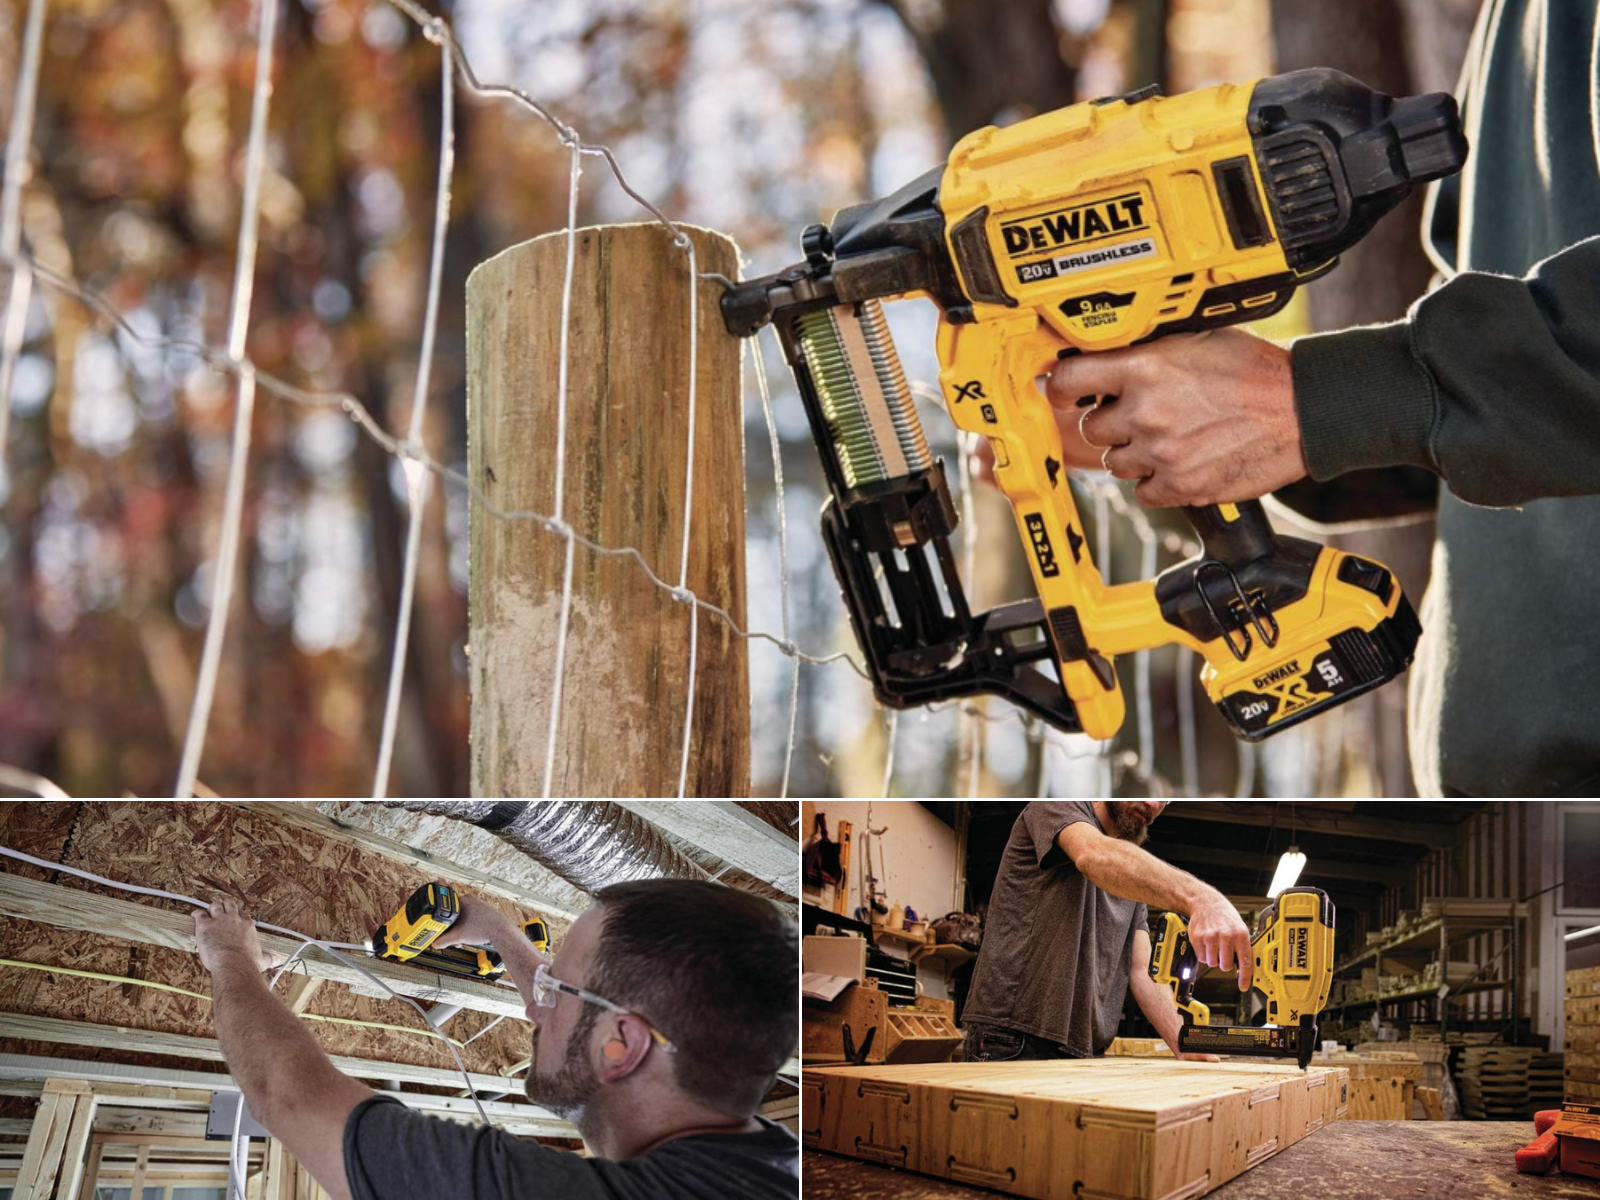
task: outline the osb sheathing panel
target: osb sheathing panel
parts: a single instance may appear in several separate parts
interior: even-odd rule
[[[124,802],[11,802],[0,804],[0,840],[10,847],[112,878],[206,899],[223,894],[239,897],[259,919],[335,941],[363,941],[423,879],[405,865],[228,805],[205,802]],[[215,1037],[209,1002],[149,988],[0,966],[0,1011],[207,1037]],[[0,923],[0,957],[155,981],[209,995],[209,976],[195,955],[20,920]],[[407,1033],[307,1022],[307,1029],[330,1054],[453,1069],[450,1051],[433,1039]],[[363,997],[338,984],[326,983],[316,992],[307,1012],[421,1028],[417,1013],[402,1001]],[[509,1019],[461,1052],[470,1071],[491,1073],[527,1057],[531,1035],[527,1023]],[[109,889],[74,877],[5,859],[3,868],[30,877],[177,911],[187,911],[183,904]],[[33,1054],[178,1067],[179,1059],[20,1042]],[[466,1010],[450,1021],[445,1032],[463,1042],[494,1018]],[[481,900],[512,916],[524,916],[509,902],[482,895]],[[216,1071],[216,1063],[196,1063],[194,1069]]]
[[[569,911],[581,913],[593,904],[593,897],[494,835],[466,821],[443,816],[431,816],[371,802],[327,801],[314,804],[317,811],[353,826],[414,846],[424,848],[441,858],[466,865],[559,902]],[[552,920],[552,934],[558,921]]]

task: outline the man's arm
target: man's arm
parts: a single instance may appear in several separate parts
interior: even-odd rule
[[[1201,963],[1227,971],[1233,970],[1237,961],[1240,991],[1248,991],[1253,973],[1253,957],[1248,930],[1234,907],[1217,890],[1122,839],[1109,837],[1090,822],[1080,821],[1066,826],[1057,836],[1057,844],[1092,884],[1114,895],[1187,915],[1189,938]]]
[[[457,919],[434,943],[439,949],[461,945],[489,945],[499,955],[507,974],[521,995],[531,1020],[534,1007],[532,984],[538,966],[547,959],[529,941],[519,926],[492,906],[478,899],[458,893],[460,912]]]
[[[1174,1056],[1188,1061],[1220,1061],[1218,1056],[1209,1054],[1181,1053],[1179,1049],[1179,1032],[1182,1026],[1182,1020],[1170,990],[1149,978],[1149,967],[1152,950],[1151,940],[1147,930],[1141,928],[1135,931],[1130,963],[1129,986],[1141,1010],[1170,1048]]]
[[[1523,279],[1465,271],[1418,301],[1404,321],[1302,338],[1289,351],[1235,328],[1061,360],[1046,388],[1068,440],[1104,449],[1104,464],[1119,478],[1140,480],[1135,496],[1152,506],[1238,501],[1264,495],[1308,475],[1321,482],[1364,468],[1418,466],[1440,477],[1455,495],[1473,504],[1507,506],[1547,497],[1600,494],[1600,321],[1600,241],[1600,236],[1577,243],[1543,261]],[[1116,402],[1080,409],[1078,399],[1109,396]]]
[[[253,1116],[275,1136],[335,1200],[352,1200],[343,1164],[343,1136],[347,1119],[358,1104],[377,1093],[336,1070],[302,1023],[271,993],[261,972],[270,959],[261,949],[251,920],[234,900],[213,903],[210,913],[195,913],[196,936],[201,959],[212,975],[213,1017],[228,1069],[241,1088]]]

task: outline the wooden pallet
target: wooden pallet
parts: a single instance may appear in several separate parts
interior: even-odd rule
[[[1344,1068],[1314,1067],[1303,1073],[1292,1064],[1208,1063],[1106,1058],[1036,1062],[808,1069],[802,1078],[802,1137],[806,1146],[1041,1200],[1194,1200],[1348,1112],[1349,1080]]]

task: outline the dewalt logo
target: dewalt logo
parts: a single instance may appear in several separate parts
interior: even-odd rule
[[[1273,669],[1253,679],[1253,686],[1259,691],[1300,673],[1300,667],[1297,660],[1293,660],[1288,663]]]
[[[1059,568],[1046,525],[1042,516],[1037,513],[1029,513],[1024,517],[1033,550],[1037,559],[1041,576],[1054,577],[1059,574]]]
[[[1145,213],[1145,197],[1132,193],[1105,200],[1068,207],[1048,213],[1004,223],[1001,228],[1008,255],[1012,258],[1053,251],[1101,237],[1149,228]]]
[[[1309,970],[1309,929],[1301,927],[1297,927],[1289,929],[1289,951],[1290,969],[1302,972]]]

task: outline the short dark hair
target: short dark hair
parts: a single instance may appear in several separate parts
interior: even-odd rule
[[[770,901],[719,883],[681,879],[651,879],[614,884],[595,893],[604,910],[604,922],[588,977],[589,988],[649,1019],[677,1048],[672,1064],[678,1086],[692,1098],[730,1116],[754,1114],[798,1040],[798,943],[796,922]]]

